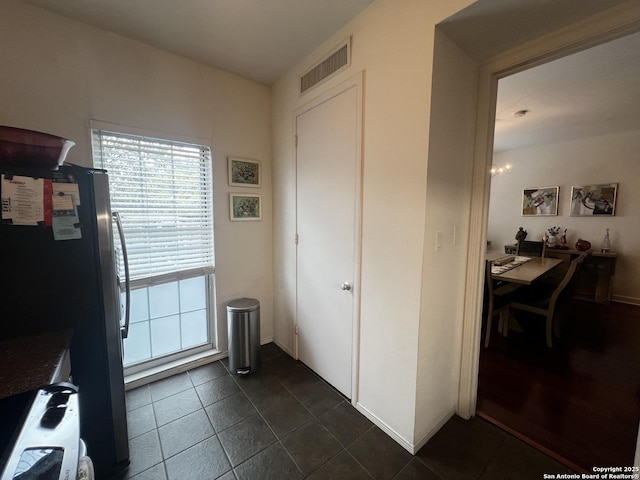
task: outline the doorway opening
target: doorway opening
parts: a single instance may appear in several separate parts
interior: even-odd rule
[[[558,227],[568,231],[568,249],[574,249],[578,238],[587,238],[597,250],[607,227],[617,229],[617,249],[623,262],[615,271],[613,304],[608,295],[588,300],[574,298],[559,337],[549,349],[544,342],[544,322],[532,315],[518,315],[505,336],[496,331],[490,332],[490,347],[480,349],[480,355],[476,413],[529,442],[578,471],[590,471],[595,465],[633,465],[640,412],[636,395],[640,388],[640,356],[633,347],[640,339],[640,329],[635,328],[640,317],[640,306],[631,304],[638,299],[628,278],[637,267],[635,235],[628,231],[633,192],[629,190],[628,207],[620,205],[617,215],[594,217],[572,215],[573,188],[588,183],[616,182],[635,191],[626,173],[634,168],[640,117],[627,105],[638,91],[634,84],[640,64],[635,53],[640,46],[640,34],[636,33],[501,79],[498,84],[493,162],[497,167],[509,165],[509,172],[492,176],[487,229],[488,248],[494,252],[507,253],[520,226],[528,232],[527,240],[540,241],[549,228]],[[524,191],[557,187],[557,212],[529,215],[524,212]],[[588,282],[601,273],[597,266],[584,273]],[[607,153],[612,149],[618,152],[614,160]]]

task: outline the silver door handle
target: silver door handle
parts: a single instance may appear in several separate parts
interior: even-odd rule
[[[116,223],[120,240],[122,250],[125,272],[125,323],[120,328],[122,339],[126,339],[128,335],[130,321],[131,301],[131,293],[130,280],[128,256],[127,253],[123,227],[119,213],[114,211],[112,212],[112,216]]]
[[[347,291],[351,290],[352,286],[349,282],[344,282],[343,284],[342,282],[341,288],[342,290]]]

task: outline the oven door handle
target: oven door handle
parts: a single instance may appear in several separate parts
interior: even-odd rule
[[[72,393],[78,393],[78,386],[75,385],[69,382],[58,382],[52,384],[46,385],[41,387],[41,389],[49,393],[54,393],[67,391],[71,390]]]

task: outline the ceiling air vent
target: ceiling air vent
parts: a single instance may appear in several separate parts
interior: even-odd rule
[[[321,61],[300,77],[300,94],[304,94],[309,90],[326,80],[333,75],[346,68],[350,65],[350,39],[340,44],[328,57]]]

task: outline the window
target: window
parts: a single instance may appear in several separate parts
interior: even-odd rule
[[[214,313],[212,298],[214,265],[212,168],[210,148],[204,146],[96,129],[92,129],[94,165],[105,170],[109,173],[112,210],[120,213],[126,239],[132,290],[129,336],[125,341],[124,366],[141,365],[157,359],[169,360],[212,347],[212,321]],[[120,271],[124,271],[119,238],[114,238]]]

